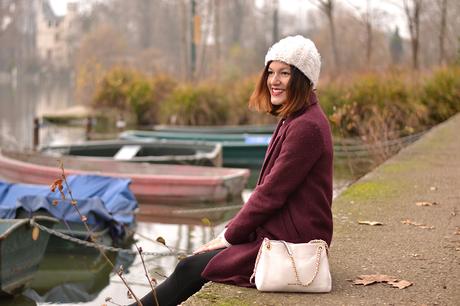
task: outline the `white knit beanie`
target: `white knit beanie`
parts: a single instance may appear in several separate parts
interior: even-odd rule
[[[316,88],[318,82],[321,63],[321,57],[314,43],[310,40],[300,35],[289,36],[280,40],[280,41],[274,44],[268,51],[265,57],[265,67],[269,61],[281,61],[294,66],[300,70],[313,83],[313,87]]]

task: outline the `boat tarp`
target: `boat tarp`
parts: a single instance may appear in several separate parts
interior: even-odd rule
[[[67,179],[73,197],[77,202],[78,208],[88,219],[88,224],[94,224],[97,222],[108,222],[115,221],[120,224],[131,225],[134,221],[134,212],[137,208],[138,204],[133,193],[129,190],[130,179],[117,178],[95,175],[70,175]],[[64,185],[63,191],[66,196],[67,200],[62,200],[59,191],[52,192],[49,186],[15,183],[9,183],[0,181],[0,218],[4,219],[9,218],[15,218],[18,209],[31,213],[38,211],[46,211],[57,218],[66,222],[81,222],[78,214],[70,202],[70,197],[67,192],[67,187]],[[58,200],[58,204],[53,206],[53,200]]]

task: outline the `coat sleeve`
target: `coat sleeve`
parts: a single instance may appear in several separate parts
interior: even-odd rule
[[[231,244],[240,244],[248,241],[250,235],[272,215],[276,213],[285,203],[290,194],[296,190],[304,180],[315,163],[319,158],[324,150],[324,144],[320,129],[316,124],[310,122],[299,124],[292,124],[288,128],[279,154],[269,174],[264,178],[263,183],[257,186],[249,199],[228,226],[225,236],[226,240]]]

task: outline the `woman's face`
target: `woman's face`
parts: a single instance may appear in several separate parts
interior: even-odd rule
[[[267,84],[271,97],[271,103],[274,105],[281,105],[286,102],[287,98],[287,92],[286,92],[289,81],[291,77],[291,69],[290,65],[280,61],[272,61],[268,68],[268,73]]]

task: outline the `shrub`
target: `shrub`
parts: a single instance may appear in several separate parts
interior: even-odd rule
[[[416,94],[411,85],[400,77],[396,76],[379,76],[374,74],[360,77],[348,87],[343,90],[342,94],[336,93],[337,98],[339,102],[333,106],[333,113],[330,117],[336,128],[343,136],[348,137],[358,136],[363,137],[369,137],[372,132],[380,135],[373,135],[379,140],[384,140],[396,138],[422,128],[421,124],[426,116],[426,108],[416,103]]]
[[[454,67],[452,68],[444,68],[436,71],[432,77],[426,81],[422,89],[421,100],[422,104],[426,106],[429,111],[429,119],[431,124],[435,124],[445,120],[456,113],[460,111],[460,67]]]
[[[135,117],[136,123],[140,124],[146,121],[145,115],[150,107],[153,105],[153,88],[151,82],[143,75],[135,71],[128,69],[116,67],[110,70],[104,77],[99,87],[98,87],[92,104],[96,107],[106,107],[115,108],[122,112],[132,112]]]
[[[188,84],[177,87],[165,101],[161,106],[160,110],[161,114],[161,119],[163,122],[182,125],[212,125],[225,124],[227,120],[229,109],[227,99],[220,88],[215,85],[208,83],[204,83],[196,85]]]

